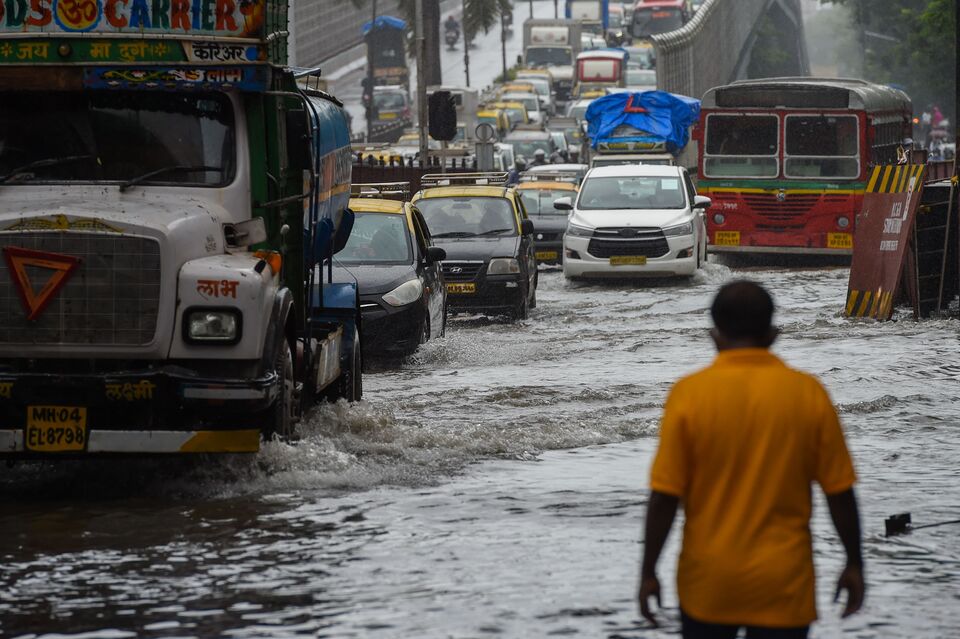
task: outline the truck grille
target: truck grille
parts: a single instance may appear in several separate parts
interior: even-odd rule
[[[446,282],[465,282],[474,281],[484,267],[484,262],[480,261],[472,262],[451,262],[443,261],[443,274]]]
[[[156,333],[160,294],[161,264],[159,243],[151,238],[106,234],[65,232],[18,232],[0,234],[0,248],[11,246],[81,258],[80,264],[35,320],[28,320],[15,280],[5,259],[0,261],[0,342],[30,344],[121,345],[142,345],[151,343]],[[39,292],[52,274],[49,270],[27,266],[27,272],[35,292]]]
[[[590,255],[600,258],[607,258],[617,256],[643,256],[651,258],[661,257],[669,252],[669,246],[665,237],[659,228],[641,228],[628,227],[624,228],[602,228],[596,229],[587,249]]]

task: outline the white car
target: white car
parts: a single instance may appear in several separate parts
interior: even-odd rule
[[[686,170],[675,166],[636,165],[591,168],[584,179],[575,203],[569,198],[560,198],[553,203],[556,209],[571,211],[563,241],[563,273],[569,279],[592,278],[693,276],[706,260],[707,236],[704,211],[710,206],[710,198],[698,196]]]
[[[530,123],[540,124],[545,122],[544,112],[540,109],[540,99],[536,93],[517,93],[509,92],[501,95],[499,99],[504,102],[517,102],[521,103],[525,106]]]

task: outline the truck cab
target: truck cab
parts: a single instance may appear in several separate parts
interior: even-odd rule
[[[360,397],[359,312],[355,286],[325,283],[320,269],[349,235],[352,217],[347,207],[351,167],[347,119],[341,104],[323,92],[302,90],[288,68],[281,29],[260,0],[214,15],[210,4],[197,2],[194,24],[180,6],[152,5],[149,18],[120,4],[88,21],[80,14],[54,21],[49,13],[17,25],[10,15],[0,28],[0,47],[23,55],[0,55],[0,288],[8,301],[0,313],[0,456],[47,457],[113,454],[257,452],[262,439],[294,437],[297,420],[316,398]]]

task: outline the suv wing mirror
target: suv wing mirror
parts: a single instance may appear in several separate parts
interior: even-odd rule
[[[565,197],[561,197],[554,201],[553,205],[554,209],[562,211],[569,211],[573,210],[572,198],[567,196]]]
[[[712,202],[709,197],[697,195],[694,200],[693,209],[700,209],[704,210],[708,209],[712,206]]]

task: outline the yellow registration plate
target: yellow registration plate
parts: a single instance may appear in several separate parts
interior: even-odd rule
[[[380,114],[380,119],[382,120],[386,120],[397,119],[398,115],[398,114],[390,112],[384,112]]]
[[[828,233],[827,240],[827,247],[833,249],[853,249],[853,238],[852,234],[846,233]]]
[[[42,406],[27,406],[27,416],[25,445],[27,450],[39,452],[61,452],[84,451],[87,438],[87,409],[83,407],[40,405]]]
[[[558,251],[539,251],[535,254],[537,260],[554,260],[558,258]]]
[[[720,246],[740,246],[740,231],[716,231],[714,234],[714,239],[713,244]]]
[[[611,266],[643,265],[646,265],[647,261],[647,256],[614,256],[609,258],[609,262]]]
[[[447,289],[448,293],[461,294],[472,294],[476,292],[476,285],[473,283],[447,283]]]

